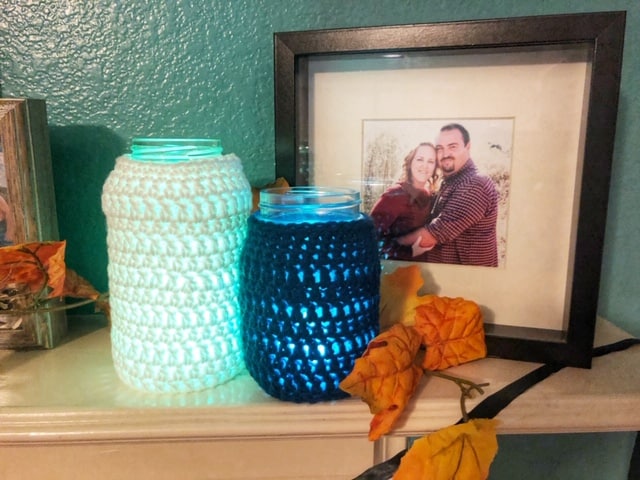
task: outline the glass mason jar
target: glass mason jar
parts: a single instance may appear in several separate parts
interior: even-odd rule
[[[246,224],[251,208],[251,191],[239,158],[233,154],[223,155],[220,141],[209,139],[164,139],[134,138],[130,153],[119,157],[103,188],[102,205],[107,221],[108,273],[110,291],[112,352],[116,370],[123,382],[142,390],[156,392],[183,392],[199,390],[226,382],[244,370],[240,340],[240,313],[237,299],[239,258],[246,233]]]
[[[298,402],[313,402],[338,399],[347,396],[339,387],[339,383],[350,373],[356,360],[379,331],[379,289],[380,267],[373,221],[359,211],[360,199],[358,192],[347,189],[312,187],[266,189],[260,193],[260,209],[249,218],[247,236],[240,263],[240,303],[243,314],[242,333],[245,364],[250,374],[267,393],[282,400]]]

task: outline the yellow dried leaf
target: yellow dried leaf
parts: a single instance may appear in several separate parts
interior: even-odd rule
[[[422,344],[426,346],[426,352],[422,366],[428,370],[440,370],[481,358],[485,357],[487,353],[483,323],[483,317],[479,306],[474,302],[460,298],[452,298],[427,295],[422,298],[422,303],[416,309],[414,328],[422,335]]]
[[[370,411],[375,415],[370,424],[369,440],[375,440],[390,431],[416,389],[423,372],[414,362],[417,353],[420,347],[420,337],[414,329],[398,324],[379,335],[370,342],[362,357],[356,360],[353,370],[340,384],[340,388],[350,394],[359,397],[369,405]]]
[[[395,480],[484,480],[488,478],[490,466],[494,459],[498,449],[496,430],[497,421],[490,419],[475,419],[463,424],[450,426],[416,440],[402,459],[400,465],[393,478]]]
[[[413,325],[415,321],[415,309],[422,301],[422,297],[417,295],[424,283],[420,269],[417,265],[412,265],[405,267],[399,267],[391,273],[383,274],[381,278],[380,299],[380,324],[382,331],[394,324],[398,323],[402,323],[406,325]]]

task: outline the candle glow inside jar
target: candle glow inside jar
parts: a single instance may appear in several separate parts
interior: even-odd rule
[[[237,297],[239,259],[246,232],[246,223],[251,207],[251,191],[239,158],[233,154],[223,155],[220,141],[215,139],[165,139],[141,138],[134,140],[130,153],[119,157],[103,188],[102,205],[107,221],[108,272],[110,293],[112,354],[116,371],[125,383],[145,391],[170,393],[195,391],[222,384],[238,375],[244,368],[240,343],[240,315]]]
[[[338,399],[347,396],[339,387],[378,330],[379,286],[380,266],[373,223],[370,218],[359,211],[359,193],[353,190],[317,187],[293,187],[281,189],[267,189],[260,193],[260,209],[249,218],[247,236],[240,263],[240,304],[243,316],[242,331],[244,358],[249,373],[266,392],[279,399],[298,402],[313,402]]]

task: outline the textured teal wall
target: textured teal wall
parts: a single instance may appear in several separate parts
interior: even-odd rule
[[[48,107],[60,231],[68,243],[68,263],[102,290],[107,289],[105,227],[100,205],[101,187],[117,156],[126,151],[133,136],[212,136],[224,139],[225,150],[240,155],[251,183],[261,184],[274,178],[274,148],[272,36],[275,31],[426,22],[606,10],[628,10],[621,98],[600,300],[600,313],[640,336],[640,250],[637,245],[640,234],[640,163],[636,158],[640,148],[640,95],[640,2],[636,0],[540,0],[536,1],[458,0],[271,0],[187,1],[141,0],[129,1],[81,0],[38,1],[2,0],[0,20],[0,84],[2,96],[46,97]],[[622,479],[633,436],[625,434],[601,436],[616,445],[605,459],[596,453],[603,451],[595,440],[579,444],[585,455],[577,461],[594,463],[590,468],[572,478],[568,473],[561,478]],[[507,453],[520,448],[516,438],[503,442],[500,467],[502,478],[523,478],[529,469],[519,456]],[[530,457],[543,464],[549,446],[561,441],[560,437],[545,437]]]
[[[68,244],[68,262],[102,289],[107,289],[105,229],[99,201],[101,187],[117,155],[127,150],[130,139],[136,135],[211,136],[222,138],[227,152],[235,152],[242,160],[251,183],[262,184],[274,177],[274,149],[272,36],[275,31],[422,22],[605,10],[628,10],[628,17],[618,130],[600,302],[602,314],[640,335],[640,250],[635,245],[640,233],[640,163],[635,160],[640,147],[640,100],[635,91],[640,81],[640,3],[636,0],[459,1],[437,0],[285,0],[183,1],[139,0],[132,2],[88,1],[36,1],[4,0],[0,20],[2,38],[1,95],[44,97],[48,103],[60,230]]]

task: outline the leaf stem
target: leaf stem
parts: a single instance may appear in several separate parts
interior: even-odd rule
[[[52,312],[72,309],[104,300],[109,296],[104,294],[95,299],[85,299],[77,301],[45,307],[41,306],[31,309],[16,309],[0,310],[0,315],[18,315],[40,313]],[[60,296],[55,298],[61,298]]]
[[[483,388],[489,385],[489,383],[478,384],[474,382],[438,371],[425,370],[425,375],[430,375],[451,381],[457,384],[461,391],[460,401],[460,405],[463,421],[466,422],[470,419],[466,408],[466,399],[474,398],[472,397],[475,390],[481,395],[485,394]]]

